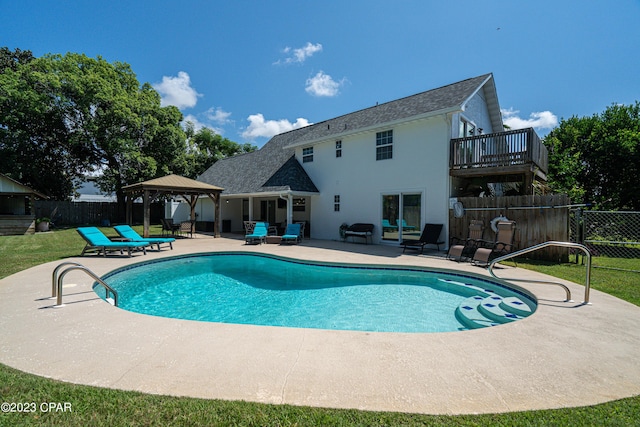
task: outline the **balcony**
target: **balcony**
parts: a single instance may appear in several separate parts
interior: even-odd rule
[[[546,181],[546,174],[548,170],[548,156],[547,149],[542,143],[533,128],[524,129],[452,139],[450,147],[450,175],[462,178],[487,177],[503,177],[513,175],[521,175],[529,186],[534,179]]]

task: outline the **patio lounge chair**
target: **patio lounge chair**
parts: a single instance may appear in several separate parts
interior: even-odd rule
[[[294,224],[288,224],[284,234],[281,238],[281,243],[298,243],[301,239],[301,226],[298,222]]]
[[[416,228],[416,227],[412,225],[408,225],[405,219],[402,219],[402,226],[403,230],[409,231],[411,230],[415,230]]]
[[[437,246],[437,250],[439,251],[439,245],[444,243],[444,241],[440,241],[439,237],[443,228],[443,224],[430,224],[426,223],[422,233],[418,240],[405,240],[401,242],[402,247],[404,245],[403,254],[407,248],[416,249],[420,249],[420,253],[423,253],[424,246],[432,244]]]
[[[396,225],[391,225],[390,221],[387,219],[383,219],[382,221],[382,225],[383,231],[393,232],[398,230],[398,226]]]
[[[170,232],[171,235],[175,235],[178,230],[179,230],[180,226],[179,224],[175,224],[173,223],[173,219],[169,218],[167,219],[160,219],[162,226],[162,234],[167,236]]]
[[[245,237],[246,244],[253,243],[262,243],[266,241],[266,237],[268,233],[268,223],[260,222],[256,222],[251,234],[246,234]]]
[[[466,239],[462,239],[455,237],[451,237],[449,252],[448,250],[447,258],[459,261],[472,257],[476,250],[479,246],[484,234],[484,225],[482,221],[478,220],[472,220],[469,226],[468,232],[468,236]]]
[[[106,236],[96,227],[78,227],[77,231],[87,243],[82,251],[81,256],[84,256],[85,253],[90,253],[94,252],[98,254],[102,252],[105,257],[108,250],[109,251],[120,251],[122,254],[125,249],[130,257],[133,250],[142,250],[146,256],[146,247],[150,245],[150,243],[146,241],[137,242],[123,241],[112,241]]]
[[[160,245],[166,243],[170,246],[170,249],[173,249],[172,243],[175,241],[175,238],[144,238],[140,235],[128,225],[119,225],[114,227],[115,231],[124,239],[126,239],[131,242],[149,242],[153,245],[157,245],[158,252],[160,249]]]
[[[486,265],[493,259],[511,252],[513,249],[513,243],[515,235],[515,221],[501,221],[497,223],[497,230],[495,240],[494,242],[480,241],[480,247],[474,252],[472,263]]]

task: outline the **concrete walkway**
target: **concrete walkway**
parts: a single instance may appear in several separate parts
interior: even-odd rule
[[[50,300],[51,273],[59,261],[28,269],[0,281],[0,363],[37,375],[74,383],[160,394],[324,407],[440,414],[488,413],[590,405],[640,394],[640,308],[592,289],[590,305],[582,305],[584,287],[569,283],[575,303],[565,303],[561,287],[537,284],[520,284],[540,298],[538,311],[527,319],[496,327],[462,332],[422,334],[353,332],[212,323],[161,318],[128,312],[105,303],[94,295],[89,277],[75,270],[65,277],[64,308],[52,308],[56,300]],[[173,251],[151,252],[147,255],[73,258],[100,275],[126,264],[187,253],[232,250],[258,251],[304,259],[375,264],[414,265],[463,270],[484,275],[486,270],[432,256],[401,253],[401,249],[385,246],[306,240],[300,245],[284,246],[274,245],[244,246],[243,241],[199,235],[175,242]],[[497,273],[503,277],[540,279],[544,276],[523,269],[503,268]]]

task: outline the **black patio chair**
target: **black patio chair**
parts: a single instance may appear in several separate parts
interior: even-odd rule
[[[418,240],[404,240],[400,243],[403,247],[403,254],[407,248],[416,249],[420,249],[420,254],[423,254],[424,246],[429,245],[436,245],[438,251],[440,250],[439,246],[445,242],[438,239],[439,238],[443,228],[443,224],[432,224],[426,223],[422,233]]]

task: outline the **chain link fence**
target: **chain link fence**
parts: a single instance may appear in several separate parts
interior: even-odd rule
[[[569,220],[569,233],[570,241],[583,244],[589,248],[593,257],[596,257],[593,265],[597,264],[597,257],[625,258],[638,259],[638,270],[640,270],[640,212],[620,211],[594,211],[579,209],[570,211]]]

